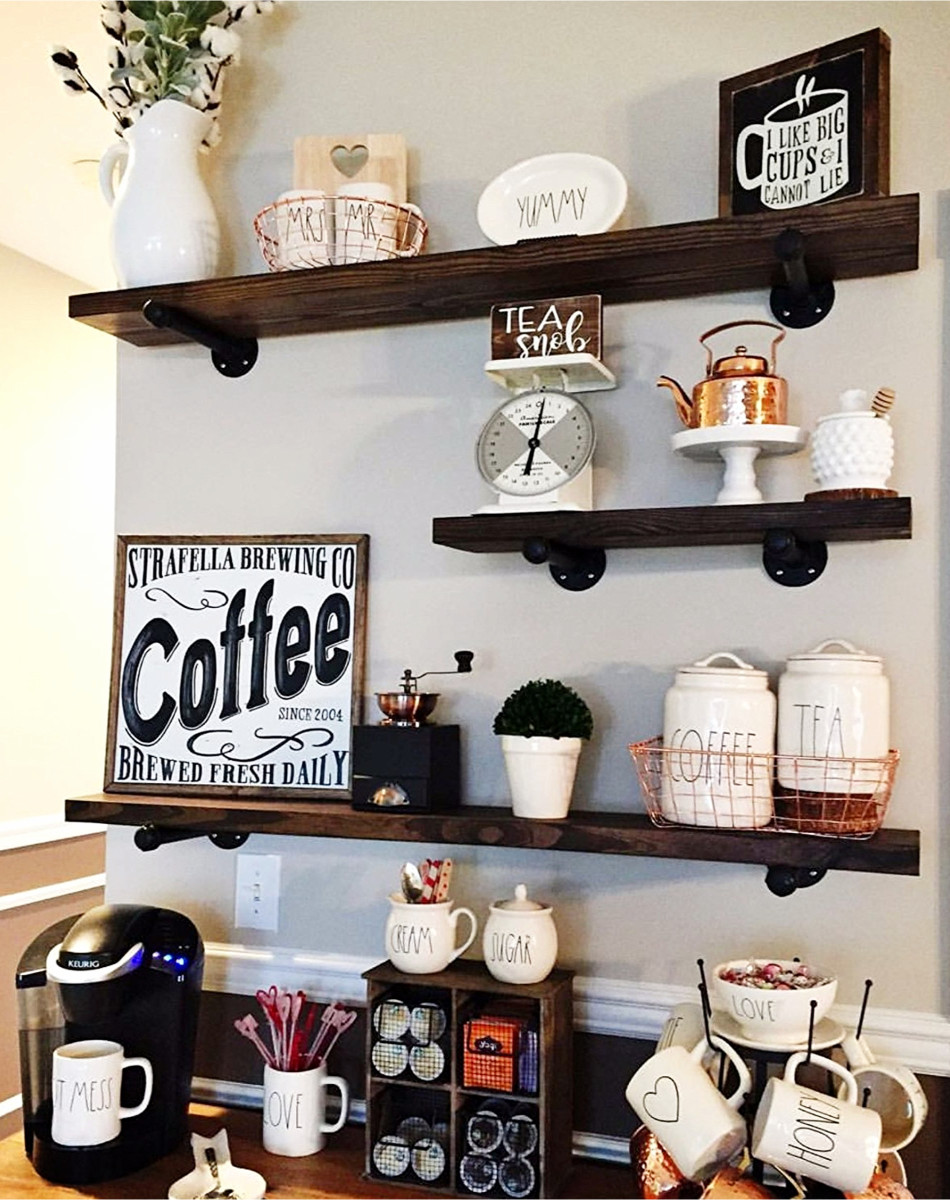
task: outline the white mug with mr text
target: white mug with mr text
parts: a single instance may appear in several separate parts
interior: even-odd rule
[[[729,1098],[721,1094],[703,1069],[703,1058],[709,1046],[704,1038],[689,1052],[682,1045],[672,1044],[655,1054],[640,1067],[628,1083],[625,1093],[628,1103],[663,1146],[683,1175],[696,1181],[707,1178],[742,1149],[746,1140],[746,1124],[737,1111],[751,1087],[751,1076],[745,1064],[730,1044],[716,1036],[710,1042],[731,1060],[738,1074],[738,1086]]]
[[[755,1115],[751,1146],[753,1157],[787,1172],[804,1176],[844,1192],[864,1192],[877,1165],[881,1139],[881,1118],[877,1112],[858,1104],[858,1084],[849,1070],[830,1058],[798,1052],[787,1060],[784,1076],[769,1079]],[[806,1060],[838,1076],[843,1084],[844,1097],[822,1093],[796,1082],[796,1071]]]
[[[295,1072],[278,1070],[264,1064],[263,1122],[263,1147],[270,1153],[293,1157],[307,1156],[321,1151],[326,1143],[326,1134],[337,1132],[346,1122],[349,1111],[349,1088],[345,1079],[327,1074],[326,1065]],[[327,1122],[325,1090],[334,1086],[340,1093],[342,1109],[336,1122]]]
[[[910,1143],[920,1131],[928,1115],[928,1102],[919,1079],[903,1064],[878,1062],[864,1039],[849,1034],[842,1042],[842,1048],[857,1084],[859,1103],[865,1104],[864,1095],[868,1092],[866,1106],[878,1112],[882,1121],[881,1152],[891,1152],[901,1149]]]
[[[65,1146],[93,1146],[111,1141],[119,1136],[122,1120],[139,1115],[148,1107],[152,1094],[153,1076],[151,1063],[143,1057],[124,1057],[123,1046],[107,1040],[84,1040],[60,1046],[53,1053],[52,1080],[52,1140]],[[141,1068],[145,1076],[144,1095],[138,1105],[126,1108],[120,1105],[122,1072],[131,1067]]]

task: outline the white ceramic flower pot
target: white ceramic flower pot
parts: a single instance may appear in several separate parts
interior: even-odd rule
[[[564,819],[569,811],[578,758],[582,745],[582,738],[525,737],[502,735],[501,739],[514,816],[535,819]]]

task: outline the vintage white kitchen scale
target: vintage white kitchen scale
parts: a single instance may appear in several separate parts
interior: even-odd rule
[[[586,511],[592,509],[592,467],[596,438],[591,413],[574,393],[615,388],[617,379],[601,360],[601,296],[590,295],[493,306],[491,314],[491,360],[485,364],[486,373],[512,393],[494,412],[479,433],[476,449],[477,468],[497,496],[496,502],[478,508],[479,513]]]

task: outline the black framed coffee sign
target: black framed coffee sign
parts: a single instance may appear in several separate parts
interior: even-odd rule
[[[719,216],[792,209],[859,196],[887,195],[889,190],[889,37],[879,28],[723,81],[720,85]]]
[[[105,781],[106,792],[350,799],[352,726],[359,722],[363,685],[368,535],[328,535],[119,537],[117,544],[115,622]]]

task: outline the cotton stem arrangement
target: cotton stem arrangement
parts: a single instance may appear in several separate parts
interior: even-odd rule
[[[209,148],[221,140],[218,119],[225,68],[239,60],[242,39],[235,27],[273,9],[276,0],[258,0],[248,3],[224,3],[219,0],[103,0],[100,6],[100,21],[109,41],[108,57],[109,79],[106,88],[96,89],[82,70],[76,54],[66,46],[54,45],[49,52],[54,72],[70,95],[90,93],[111,116],[121,137],[150,106],[163,99],[175,99],[210,115],[212,124],[202,146]]]

